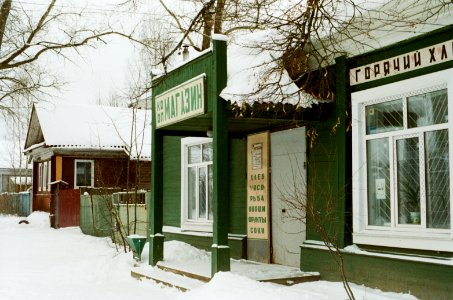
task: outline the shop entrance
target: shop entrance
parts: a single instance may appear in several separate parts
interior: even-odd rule
[[[271,223],[272,229],[271,233],[272,247],[272,262],[284,265],[299,267],[300,263],[300,246],[306,237],[306,229],[303,210],[306,202],[306,185],[307,181],[306,174],[306,148],[305,127],[271,133],[270,137],[271,167]]]

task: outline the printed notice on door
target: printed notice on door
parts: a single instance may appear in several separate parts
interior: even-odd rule
[[[258,170],[262,169],[262,143],[257,143],[252,145],[252,169],[254,170]]]
[[[247,235],[249,239],[269,239],[269,215],[269,168],[269,132],[265,132],[259,134],[249,135],[247,142]]]

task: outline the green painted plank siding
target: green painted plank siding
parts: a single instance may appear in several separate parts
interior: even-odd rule
[[[321,217],[325,217],[326,208],[329,202],[334,202],[338,201],[337,194],[338,189],[337,162],[336,140],[335,136],[331,131],[334,122],[331,120],[315,127],[319,135],[315,140],[311,148],[308,149],[308,155],[307,159],[308,163],[307,178],[308,207],[313,206],[314,210],[322,213]],[[316,228],[316,223],[308,213],[307,220],[307,240],[322,240]],[[324,226],[330,227],[330,233],[338,232],[338,228],[332,227],[335,224],[331,223]]]
[[[347,89],[349,83],[347,78],[346,57],[336,58],[336,80],[335,85],[336,91],[335,108],[328,119],[321,123],[312,123],[310,127],[315,129],[318,134],[308,151],[308,158],[307,187],[308,193],[307,234],[307,240],[322,240],[320,232],[325,229],[332,239],[328,242],[337,243],[339,247],[343,247],[351,242],[352,221],[350,213],[352,203],[350,182],[351,174],[351,132],[347,131],[350,113],[350,101]]]
[[[153,82],[153,98],[161,93],[181,84],[195,77],[204,73],[206,74],[207,104],[207,112],[212,112],[212,103],[209,102],[217,98],[215,87],[215,78],[213,64],[214,57],[212,51],[211,51],[195,59],[189,63],[182,66],[175,70],[171,71],[165,76],[156,78]]]
[[[309,207],[313,204],[313,210],[320,212],[319,216],[323,221],[323,225],[332,236],[336,236],[340,247],[343,247],[349,243],[351,239],[352,224],[348,218],[348,214],[345,210],[350,206],[350,195],[347,194],[348,188],[343,181],[345,178],[338,175],[345,172],[343,160],[348,159],[339,155],[337,147],[338,134],[345,134],[342,130],[332,134],[332,128],[335,122],[327,122],[316,127],[319,135],[316,139],[312,147],[308,151],[308,162],[307,183]],[[316,227],[319,221],[315,220],[308,214],[307,227],[307,240],[322,240]]]
[[[163,168],[163,224],[166,226],[180,227],[181,211],[181,137],[168,136],[163,137],[163,157],[164,161]]]
[[[167,136],[164,139],[164,156],[163,187],[164,191],[163,196],[164,201],[163,205],[164,225],[169,226],[180,227],[181,189],[181,137]],[[229,232],[235,234],[246,234],[246,138],[242,139],[230,139],[230,204],[230,223]]]
[[[246,175],[247,157],[246,148],[247,144],[245,138],[241,139],[230,139],[230,176],[229,180],[230,184],[230,206],[229,233],[236,234],[246,234],[246,219],[247,215],[246,208],[246,186],[247,180]]]
[[[383,257],[371,256],[349,253],[343,253],[346,274],[349,281],[359,284],[363,284],[371,288],[378,288],[385,291],[402,292],[409,293],[421,299],[430,299],[443,300],[452,299],[453,295],[453,286],[452,282],[453,274],[453,265],[443,265],[419,261],[413,261]],[[301,247],[301,270],[308,272],[313,271],[320,272],[321,276],[321,280],[340,281],[338,267],[327,250],[316,249],[305,247]]]

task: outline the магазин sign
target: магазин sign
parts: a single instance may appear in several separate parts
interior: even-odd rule
[[[155,101],[154,117],[156,122],[156,128],[160,128],[195,116],[200,115],[205,113],[205,73],[198,76],[156,96],[154,101]]]

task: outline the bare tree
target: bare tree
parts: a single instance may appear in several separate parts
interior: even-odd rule
[[[26,177],[31,175],[30,172],[27,160],[22,152],[24,141],[26,137],[29,116],[31,111],[32,104],[29,98],[25,97],[21,97],[19,100],[13,99],[4,100],[8,109],[0,110],[0,114],[2,117],[3,126],[8,129],[4,133],[5,140],[2,142],[4,151],[4,158],[5,162],[8,162],[9,166],[13,171],[13,175],[19,180],[19,191],[24,191],[27,187]]]
[[[219,33],[231,37],[230,43],[243,43],[243,46],[271,52],[274,59],[268,66],[263,66],[266,72],[261,74],[263,80],[254,93],[266,98],[270,95],[282,94],[282,76],[286,71],[301,91],[307,93],[315,99],[335,100],[333,65],[335,57],[347,53],[352,47],[369,51],[380,45],[373,40],[374,35],[384,32],[403,32],[417,25],[435,25],[437,16],[452,8],[453,4],[450,0],[412,0],[408,1],[394,0],[384,0],[371,3],[360,0],[218,0],[197,0],[177,1],[159,0],[162,16],[159,22],[162,26],[156,26],[155,17],[150,22],[144,21],[145,27],[159,28],[147,41],[155,51],[149,65],[162,68],[165,74],[171,65],[172,59],[185,43],[198,52],[209,47],[212,33]],[[259,30],[269,30],[269,38],[261,43],[250,44],[240,40],[240,35]],[[232,108],[237,111],[237,115],[243,115],[246,111],[275,109],[273,102],[267,106],[257,106],[253,108],[248,105],[236,107]],[[138,9],[143,0],[125,0],[123,4]],[[149,81],[142,85],[142,93],[150,89]],[[298,106],[305,101],[302,97]]]
[[[63,5],[58,5],[57,0],[52,0],[36,3],[32,3],[10,0],[6,0],[1,3],[0,14],[0,108],[5,106],[3,100],[26,94],[33,96],[37,100],[42,100],[42,93],[48,92],[52,88],[57,88],[62,84],[41,64],[53,55],[70,60],[69,51],[73,51],[77,54],[81,47],[94,47],[99,44],[108,42],[108,37],[114,35],[121,36],[137,43],[142,43],[133,36],[134,32],[126,33],[120,30],[115,30],[107,21],[102,25],[97,24],[98,20],[89,16],[87,12],[82,8],[67,7]]]

